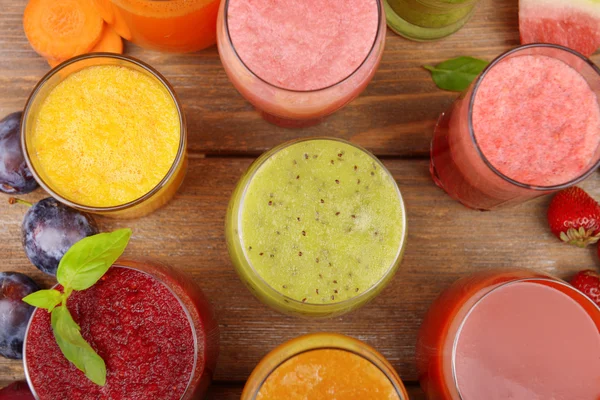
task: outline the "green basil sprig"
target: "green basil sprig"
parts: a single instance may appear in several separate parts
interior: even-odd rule
[[[94,285],[123,253],[133,232],[129,229],[121,229],[110,233],[103,233],[87,237],[74,244],[65,254],[61,260],[57,272],[57,280],[63,287],[63,293],[55,289],[37,291],[23,298],[25,302],[36,307],[43,308],[51,312],[51,323],[54,336],[64,356],[97,385],[104,386],[106,382],[106,366],[104,361],[85,340],[80,333],[80,327],[73,319],[67,307],[67,300],[74,290],[84,290]]]
[[[460,92],[468,88],[471,83],[485,68],[489,62],[471,57],[459,57],[442,62],[435,66],[424,66],[424,68],[430,71],[433,80],[440,89],[451,91],[456,91]]]

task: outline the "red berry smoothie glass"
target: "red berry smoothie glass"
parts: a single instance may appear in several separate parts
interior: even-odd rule
[[[481,272],[458,280],[437,298],[426,315],[420,330],[417,347],[417,360],[421,385],[430,400],[533,400],[537,399],[574,400],[591,400],[600,398],[600,309],[586,296],[565,282],[547,275],[523,269]]]
[[[577,184],[588,176],[598,167],[600,160],[600,69],[579,53],[557,45],[534,44],[520,47],[503,54],[491,63],[465,93],[460,96],[449,111],[441,116],[436,127],[431,147],[431,171],[434,181],[452,197],[468,207],[483,210],[491,210],[512,205]]]
[[[347,0],[343,1],[323,0],[280,1],[260,0],[249,2],[245,0],[226,0],[222,2],[217,24],[217,42],[221,59],[228,76],[236,88],[269,122],[286,127],[302,127],[316,124],[354,99],[363,91],[373,77],[381,59],[385,42],[386,22],[381,0]]]
[[[24,343],[24,368],[29,385],[37,400],[118,399],[146,399],[177,400],[202,398],[214,375],[219,345],[219,329],[210,306],[199,287],[175,269],[152,261],[119,260],[94,286],[87,290],[73,293],[69,299],[68,308],[79,325],[83,337],[105,361],[107,369],[106,386],[97,386],[64,357],[54,338],[50,322],[50,314],[45,310],[36,309],[30,320]]]

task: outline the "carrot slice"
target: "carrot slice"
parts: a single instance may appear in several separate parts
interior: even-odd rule
[[[122,54],[123,50],[123,42],[121,37],[114,31],[112,27],[105,23],[103,29],[101,38],[99,41],[89,52],[106,52]]]
[[[57,60],[49,58],[46,59],[46,60],[51,68],[53,68],[60,64],[63,60]]]
[[[56,60],[67,59],[86,52],[92,49],[100,39],[103,26],[103,20],[97,12],[95,6],[88,0],[30,0],[24,12],[23,22],[26,35],[33,48],[42,56]]]
[[[111,0],[93,0],[98,12],[106,23],[112,24],[114,20],[114,15],[113,6]]]
[[[122,54],[123,50],[123,43],[122,39],[112,28],[112,27],[105,23],[103,28],[101,37],[97,44],[87,53],[101,52],[105,52]],[[47,58],[46,59],[52,69],[65,60],[61,59]]]

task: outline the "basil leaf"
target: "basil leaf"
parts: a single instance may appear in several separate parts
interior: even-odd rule
[[[63,298],[62,293],[56,290],[52,289],[48,290],[40,290],[30,294],[21,300],[35,307],[46,309],[51,312],[56,306],[62,302]]]
[[[100,386],[104,386],[106,382],[106,366],[103,360],[84,339],[81,335],[80,328],[73,319],[67,307],[63,305],[55,308],[51,314],[51,322],[54,336],[64,356],[88,377],[91,381]]]
[[[66,288],[70,288],[76,290],[83,290],[87,289],[96,283],[106,272],[110,267],[123,253],[127,245],[132,232],[130,229],[122,229],[109,233],[103,233],[87,237],[74,244],[65,254],[61,260],[57,272],[57,281]]]
[[[437,86],[441,89],[452,91],[462,91],[468,88],[471,83],[485,68],[489,62],[471,57],[459,57],[442,62],[435,67],[429,66],[424,66],[424,68],[430,71],[433,79]]]

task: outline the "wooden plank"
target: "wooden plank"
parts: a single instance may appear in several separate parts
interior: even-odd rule
[[[223,385],[218,383],[213,385],[210,389],[206,400],[239,400],[243,389],[241,386],[237,386]],[[426,400],[425,394],[417,385],[406,386],[408,392],[410,400]]]
[[[489,59],[518,44],[517,0],[482,0],[474,17],[461,31],[448,38],[433,43],[419,43],[404,39],[388,31],[386,49],[379,71],[363,95],[319,126],[301,130],[287,130],[265,123],[248,103],[241,97],[227,79],[215,48],[194,54],[172,55],[144,50],[128,44],[126,53],[139,58],[153,65],[169,79],[182,99],[188,119],[191,151],[210,154],[258,154],[282,141],[294,138],[321,135],[343,137],[368,148],[378,155],[397,156],[422,156],[427,154],[434,125],[437,118],[451,103],[456,94],[438,90],[422,65],[436,63],[455,56],[468,55]],[[21,18],[26,1],[0,0],[0,30],[3,34],[0,43],[0,116],[22,108],[35,83],[50,69],[44,60],[32,51],[23,32]],[[593,59],[600,64],[600,54]]]
[[[152,257],[187,271],[204,290],[214,305],[221,327],[221,354],[215,378],[221,381],[244,381],[261,358],[276,345],[302,334],[323,331],[333,331],[356,337],[372,345],[384,354],[406,381],[417,381],[414,349],[419,326],[423,316],[433,299],[446,287],[460,276],[483,269],[510,267],[531,268],[566,277],[578,270],[593,267],[598,263],[595,248],[581,249],[562,244],[550,234],[545,219],[548,198],[541,198],[509,210],[485,213],[469,210],[452,200],[434,185],[429,175],[427,160],[390,160],[384,161],[398,181],[408,209],[409,237],[405,257],[399,272],[388,288],[370,304],[348,315],[325,321],[308,321],[281,315],[258,302],[241,283],[231,265],[225,244],[223,228],[227,202],[237,180],[250,163],[250,159],[219,159],[192,157],[185,183],[173,202],[151,216],[134,221],[99,220],[105,230],[129,226],[135,233],[126,255]],[[0,270],[16,270],[29,274],[46,287],[53,282],[29,264],[22,250],[19,237],[24,206],[0,205],[0,252],[3,258]],[[22,376],[20,363],[1,359],[0,364],[0,385]],[[600,177],[596,173],[582,185],[600,199]],[[44,193],[38,192],[26,198],[33,200],[44,197]],[[1,195],[0,202],[6,202],[7,196]]]

